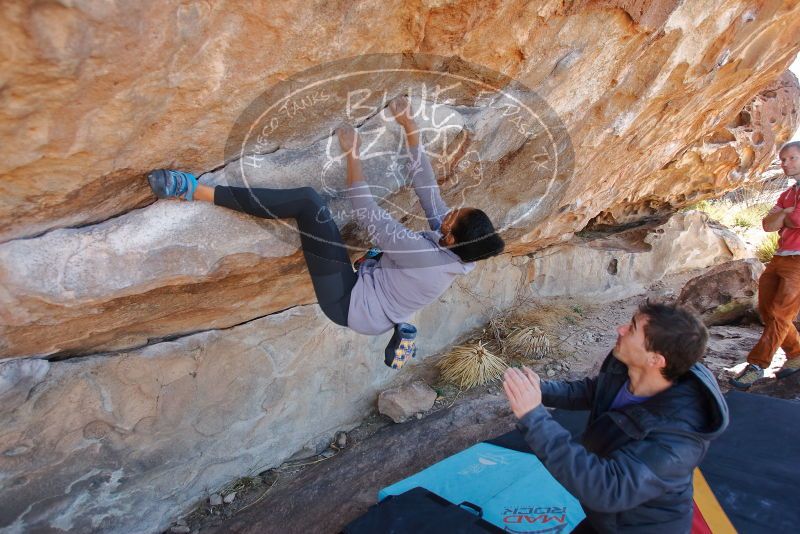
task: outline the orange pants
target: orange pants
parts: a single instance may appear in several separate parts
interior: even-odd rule
[[[774,256],[767,266],[759,281],[758,305],[760,314],[765,326],[761,338],[748,355],[747,361],[765,368],[769,367],[775,352],[780,347],[785,351],[787,359],[800,357],[800,335],[792,322],[800,310],[800,256]]]

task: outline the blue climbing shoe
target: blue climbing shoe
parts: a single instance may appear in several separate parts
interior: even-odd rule
[[[198,184],[197,179],[193,174],[174,170],[164,169],[152,170],[148,175],[148,181],[152,190],[158,198],[179,198],[191,201]]]
[[[400,369],[406,362],[415,357],[416,351],[415,341],[417,330],[415,326],[407,323],[400,323],[395,326],[394,333],[390,341],[385,350],[385,364],[392,369]]]

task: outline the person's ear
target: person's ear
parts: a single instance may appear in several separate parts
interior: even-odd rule
[[[662,369],[666,367],[666,360],[664,356],[660,353],[652,352],[650,355],[650,361],[651,365],[659,369]]]
[[[444,244],[447,246],[451,246],[455,244],[455,239],[451,232],[449,233],[443,237]]]

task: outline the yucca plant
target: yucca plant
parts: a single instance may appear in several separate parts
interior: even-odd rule
[[[535,326],[529,326],[525,327],[517,327],[506,339],[506,346],[508,350],[521,356],[524,358],[538,360],[543,358],[550,352],[551,348],[550,340],[543,330]]]
[[[469,388],[480,385],[484,385],[499,378],[507,368],[507,364],[499,357],[490,351],[488,346],[479,340],[476,344],[458,346],[454,347],[438,364],[443,379],[462,388]]]

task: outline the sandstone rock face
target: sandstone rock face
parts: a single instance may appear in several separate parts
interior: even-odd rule
[[[32,388],[42,380],[49,370],[50,363],[45,360],[35,359],[10,361],[0,367],[0,402],[10,409],[15,409],[24,403]]]
[[[465,399],[446,410],[440,410],[420,420],[414,419],[403,425],[393,425],[381,430],[380,439],[363,441],[326,462],[321,469],[307,471],[288,483],[275,488],[269,498],[243,512],[236,515],[219,527],[208,529],[210,533],[227,534],[231,532],[266,533],[279,528],[282,533],[302,530],[309,525],[325,525],[330,532],[338,532],[362,514],[373,504],[378,491],[478,442],[496,437],[512,429],[516,421],[504,397],[499,395],[492,398]],[[333,488],[337,491],[330,498],[319,499],[320,488]],[[409,442],[417,445],[409,448]]]
[[[3,477],[0,492],[0,527],[16,532],[56,529],[78,532],[152,532],[164,527],[176,512],[189,507],[208,490],[217,488],[248,470],[275,466],[300,449],[322,450],[338,430],[351,428],[373,409],[377,395],[398,375],[383,364],[383,350],[390,336],[365,337],[330,323],[316,305],[299,306],[227,329],[213,330],[154,344],[134,351],[99,354],[54,362],[36,359],[16,359],[0,363],[0,467]],[[522,285],[524,273],[513,266],[507,255],[485,263],[414,319],[419,331],[417,360],[442,350],[451,340],[486,321],[494,306],[509,306]],[[402,373],[413,373],[414,361],[404,366]]]
[[[363,1],[349,9],[290,1],[276,7],[273,2],[236,0],[187,5],[175,0],[103,5],[86,2],[33,4],[11,0],[0,11],[6,49],[14,51],[3,60],[4,84],[0,141],[6,154],[0,168],[4,177],[0,208],[1,240],[35,235],[52,228],[97,222],[150,201],[142,174],[150,169],[176,165],[199,173],[222,165],[224,140],[240,111],[267,88],[308,67],[369,52],[416,52],[459,57],[509,75],[538,92],[562,116],[577,147],[576,180],[570,191],[576,207],[529,239],[550,238],[581,227],[600,212],[617,205],[610,213],[655,209],[662,203],[683,203],[693,194],[707,194],[734,186],[772,155],[771,136],[784,138],[796,119],[792,108],[778,103],[796,96],[796,87],[778,89],[766,100],[777,102],[766,118],[771,134],[755,122],[742,130],[740,113],[756,93],[779,79],[797,51],[800,6],[790,0],[754,4],[740,0],[699,2],[607,0],[602,2],[470,2],[454,4]],[[760,134],[765,142],[747,147],[740,141]],[[318,135],[323,125],[312,121],[308,128]],[[273,140],[280,147],[294,135]],[[394,95],[402,89],[397,84],[386,88]]]
[[[314,300],[299,246],[299,239],[292,223],[260,219],[208,204],[162,201],[99,224],[73,229],[54,230],[39,237],[13,240],[0,245],[0,301],[5,309],[0,327],[0,358],[56,354],[63,356],[143,346],[150,340],[232,325]],[[550,205],[528,195],[516,180],[507,182],[487,172],[476,184],[462,179],[449,200],[453,206],[473,204],[467,198],[489,183],[496,196],[488,203],[476,200],[505,231],[511,252],[518,254],[530,247],[517,229],[532,217],[517,214],[534,211],[533,218],[546,216]],[[275,185],[286,187],[305,185],[325,188],[329,181],[341,181],[342,165],[321,180],[313,169],[329,168],[329,136],[304,149],[259,156],[259,166],[247,174],[248,187]],[[421,219],[419,207],[406,188],[399,193],[396,176],[384,170],[396,166],[404,151],[395,149],[401,139],[398,127],[371,144],[375,152],[388,155],[364,161],[376,194],[387,197],[386,202],[395,215],[413,225]],[[431,111],[430,118],[419,118],[428,146],[495,123],[492,107],[473,114],[452,107],[438,106],[435,113],[421,100],[414,101],[417,109]],[[352,231],[347,204],[334,188],[330,209],[351,239],[353,255],[368,245]],[[211,185],[242,185],[237,173],[239,160],[203,177]],[[373,116],[362,128],[379,128],[382,120]],[[681,252],[665,250],[664,266]],[[620,287],[626,279],[624,275],[609,286]],[[542,272],[570,273],[543,266]],[[560,285],[581,289],[564,278]],[[559,187],[547,187],[551,194]],[[558,289],[541,294],[557,294]]]
[[[742,318],[746,312],[757,305],[758,280],[765,267],[756,259],[750,258],[724,263],[709,270],[687,282],[678,298],[678,302],[690,308],[700,315],[706,325],[711,326],[730,324]]]
[[[733,233],[710,224],[706,215],[698,211],[690,211],[677,214],[661,225],[647,225],[609,236],[588,237],[575,244],[555,246],[535,254],[529,261],[529,276],[533,293],[539,296],[579,295],[605,300],[620,299],[642,292],[651,284],[665,275],[704,267],[740,258],[746,254],[745,244]]]
[[[386,338],[366,339],[333,326],[318,312],[292,225],[259,220],[213,206],[153,200],[143,175],[152,168],[176,167],[198,173],[206,184],[238,184],[242,167],[251,165],[248,186],[314,186],[326,195],[353,254],[367,245],[342,208],[343,169],[330,130],[344,119],[356,124],[381,157],[364,161],[369,181],[386,208],[403,206],[402,221],[419,228],[419,208],[399,173],[398,129],[381,123],[380,109],[390,97],[407,92],[424,115],[419,118],[447,202],[483,207],[503,230],[510,254],[484,263],[416,317],[421,358],[434,353],[530,288],[536,295],[585,294],[605,299],[633,292],[666,272],[740,258],[735,240],[693,214],[602,240],[591,232],[653,216],[742,185],[766,166],[797,125],[798,80],[784,72],[800,47],[800,4],[793,2],[603,0],[599,2],[360,2],[350,5],[228,0],[206,4],[167,1],[36,3],[12,0],[0,4],[0,73],[0,175],[0,482],[0,529],[151,532],[164,527],[175,512],[246,470],[275,465],[300,448],[316,448],[367,414],[394,376],[379,363]],[[234,151],[265,96],[363,68],[361,79],[345,78],[279,111],[287,117],[269,136]],[[520,132],[520,109],[541,101],[551,129]],[[453,76],[495,84],[486,92],[468,83],[442,98],[430,92],[433,78],[446,86]],[[371,95],[353,107],[347,97],[367,84]],[[559,169],[546,181],[539,174],[556,160]],[[566,246],[575,233],[586,228],[579,247]]]
[[[397,423],[403,422],[409,417],[421,412],[429,410],[433,405],[437,396],[435,391],[425,383],[421,381],[415,381],[411,383],[403,386],[382,391],[378,397],[378,412],[387,416]]]
[[[5,309],[1,353],[5,356],[83,352],[145,345],[148,339],[218,327],[227,327],[301,303],[314,302],[314,296],[303,261],[297,236],[275,223],[273,231],[265,231],[254,218],[209,205],[163,201],[95,226],[53,231],[35,239],[15,240],[0,246],[0,269],[3,285],[0,301]]]
[[[220,327],[227,327],[296,305],[315,301],[301,251],[299,236],[293,222],[260,219],[212,205],[164,200],[97,225],[52,231],[36,238],[13,240],[0,246],[0,301],[4,308],[0,358],[55,354],[65,355],[129,348],[146,344],[148,340]],[[276,186],[323,186],[313,170],[325,167],[330,136],[304,150],[264,155],[258,169],[247,175],[249,186],[259,187],[278,177]],[[378,178],[371,181],[376,194],[398,188],[394,178],[384,172],[396,157],[394,148],[400,138],[398,126],[373,149],[378,152],[385,151],[392,155],[364,161],[365,170]],[[234,185],[238,161],[203,178],[209,184]],[[348,228],[349,211],[341,198],[330,199],[331,213],[343,213],[340,224]],[[426,139],[452,128],[441,122]],[[354,238],[353,255],[369,245]],[[463,127],[456,112],[451,122],[458,133]],[[410,197],[401,199],[400,206],[412,206]],[[341,161],[336,171],[344,173]],[[408,209],[395,215],[410,215]]]
[[[336,73],[364,65],[385,67],[368,79],[376,94],[360,107],[371,109],[395,94],[408,90],[429,106],[434,98],[410,75],[398,75],[396,68],[465,74],[472,67],[429,54],[453,54],[497,72],[494,82],[522,82],[508,93],[524,100],[535,92],[559,119],[570,139],[559,139],[557,155],[570,161],[569,174],[545,186],[531,180],[539,148],[514,134],[515,115],[467,89],[455,91],[440,110],[448,120],[423,120],[431,144],[447,131],[437,166],[445,196],[452,204],[481,205],[504,229],[510,252],[520,256],[564,240],[589,223],[598,228],[651,216],[743,184],[772,159],[776,143],[787,139],[797,124],[798,81],[782,71],[797,50],[800,5],[786,1],[755,7],[738,0],[702,3],[652,2],[551,3],[535,6],[507,2],[489,9],[481,3],[413,9],[405,4],[363,3],[353,15],[286,4],[286,10],[228,1],[211,8],[166,2],[99,8],[79,3],[73,7],[5,2],[0,14],[17,53],[3,63],[9,89],[0,94],[7,117],[0,127],[0,139],[8,156],[1,164],[0,239],[10,240],[0,247],[0,358],[48,355],[66,356],[141,346],[152,340],[232,325],[314,300],[292,232],[279,223],[262,224],[215,208],[160,203],[130,211],[151,200],[142,174],[153,167],[174,166],[197,172],[218,168],[201,179],[210,184],[230,183],[238,165],[225,146],[248,108],[268,88],[308,67],[336,60]],[[349,107],[332,97],[309,112],[299,111],[264,141],[252,185],[317,185],[323,168],[334,190],[343,183],[342,165],[329,167],[330,129],[342,120],[357,118]],[[366,170],[378,193],[393,205],[410,205],[411,196],[385,176],[386,160],[375,160]],[[422,52],[429,55],[365,56],[343,60],[361,50]],[[466,182],[479,162],[482,181],[473,188]],[[142,24],[124,30],[115,26],[118,20],[141,20]],[[382,31],[363,30],[379,12]],[[389,147],[399,138],[396,128],[378,146]],[[366,113],[361,130],[379,120],[375,113]],[[508,32],[496,32],[497,23],[515,20]],[[310,31],[322,47],[308,50]],[[269,21],[254,15],[269,11]],[[343,82],[332,89],[353,89]],[[101,59],[87,51],[102,50]]]
[[[699,142],[689,147],[659,169],[654,169],[643,191],[638,185],[629,184],[634,201],[629,198],[597,215],[591,225],[598,227],[629,222],[658,213],[671,206],[681,206],[706,197],[707,192],[729,190],[752,179],[755,167],[764,170],[775,155],[763,149],[767,146],[776,147],[789,139],[795,126],[791,124],[788,129],[773,127],[781,122],[781,117],[792,116],[797,110],[796,79],[792,73],[786,72],[765,88],[734,117],[728,122],[709,129]],[[676,183],[692,183],[695,189],[688,194]]]

